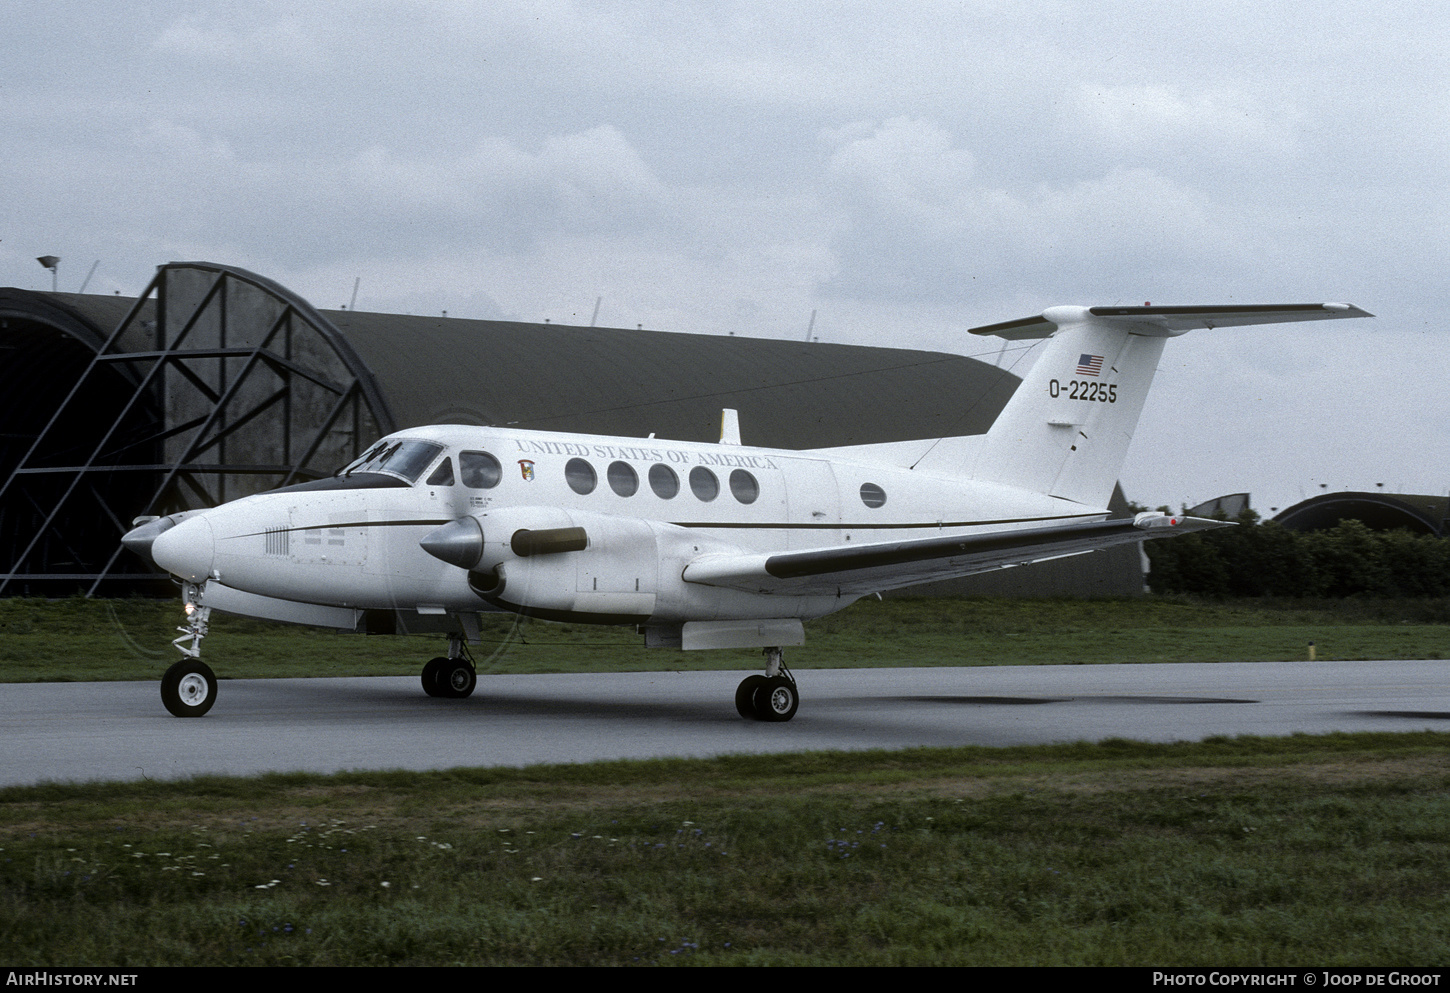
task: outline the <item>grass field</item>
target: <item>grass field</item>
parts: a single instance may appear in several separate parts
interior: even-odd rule
[[[3,789],[0,797],[0,960],[15,965],[367,965],[986,964],[1007,965],[1443,965],[1450,957],[1450,775],[1444,735],[1425,733],[1223,740],[1169,746],[1114,742],[1093,745],[683,760],[414,774],[384,773]]]
[[[788,651],[791,668],[1072,663],[1293,660],[1306,658],[1312,641],[1319,660],[1450,658],[1450,603],[1444,600],[1196,602],[1184,599],[1136,598],[1099,600],[897,599],[862,601],[842,612],[808,624],[806,646]],[[169,645],[181,620],[178,602],[0,599],[0,681],[154,679],[179,656]],[[415,674],[426,660],[443,652],[442,637],[363,637],[215,615],[203,656],[222,678]],[[483,645],[473,649],[480,663],[495,672],[572,672],[596,670],[751,669],[759,665],[758,651],[687,652],[645,649],[632,629],[553,624],[497,616],[486,626]]]

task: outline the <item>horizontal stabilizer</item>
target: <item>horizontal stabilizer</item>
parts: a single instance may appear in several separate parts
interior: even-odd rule
[[[1193,306],[1071,307],[1053,307],[1036,316],[968,329],[974,334],[999,337],[1010,340],[1023,340],[1049,337],[1064,324],[1088,322],[1110,324],[1147,334],[1174,335],[1195,329],[1342,318],[1369,317],[1373,315],[1353,305],[1338,303],[1304,304]]]
[[[1227,526],[1229,522],[1145,513],[1134,518],[1049,527],[822,548],[777,554],[716,554],[704,556],[687,566],[682,577],[689,582],[765,593],[861,595],[927,581],[954,578],[1070,555],[1081,554],[1121,544]]]

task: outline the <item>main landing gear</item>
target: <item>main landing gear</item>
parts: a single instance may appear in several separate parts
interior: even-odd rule
[[[782,649],[776,648],[765,648],[766,674],[749,675],[740,683],[735,696],[736,709],[743,718],[771,722],[782,722],[792,720],[798,708],[799,698],[796,682],[784,664]]]
[[[424,691],[431,697],[466,698],[472,694],[476,686],[477,678],[476,669],[468,655],[466,643],[462,635],[452,634],[449,640],[449,657],[434,658],[423,666],[421,680]]]
[[[200,585],[187,583],[184,587],[185,607],[187,615],[187,626],[178,628],[183,635],[172,642],[183,654],[183,659],[172,665],[163,676],[160,687],[163,704],[172,715],[179,717],[201,717],[211,709],[217,697],[217,680],[211,669],[200,660],[200,645],[208,630],[210,608],[199,604],[201,589]]]

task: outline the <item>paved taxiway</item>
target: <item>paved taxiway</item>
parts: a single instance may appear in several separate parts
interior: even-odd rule
[[[1197,740],[1214,735],[1285,735],[1297,732],[1450,730],[1450,661],[1392,661],[826,670],[797,670],[803,700],[797,718],[783,725],[740,720],[732,704],[740,672],[691,672],[481,676],[474,696],[464,701],[426,698],[416,677],[223,680],[215,709],[203,719],[174,719],[162,708],[156,682],[0,684],[0,785],[95,779],[177,778],[203,773],[251,774],[272,770],[422,769],[804,750],[1024,744],[1120,737],[1149,741]]]

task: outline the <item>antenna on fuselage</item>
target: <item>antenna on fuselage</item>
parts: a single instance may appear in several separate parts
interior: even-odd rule
[[[736,409],[722,408],[720,437],[719,444],[738,446],[742,444],[739,424],[738,413]]]

